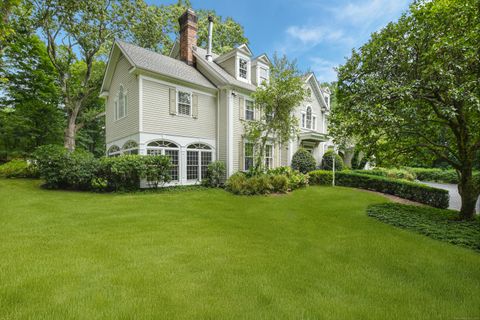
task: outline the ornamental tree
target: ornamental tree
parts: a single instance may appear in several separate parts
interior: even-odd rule
[[[259,173],[264,170],[264,165],[263,160],[267,143],[272,140],[283,145],[293,138],[298,134],[298,121],[294,114],[295,108],[307,97],[305,85],[302,76],[296,66],[296,63],[290,61],[284,56],[280,58],[275,54],[273,65],[271,66],[269,84],[265,83],[257,88],[252,97],[255,101],[255,107],[260,115],[259,119],[247,121],[245,125],[245,132],[246,138],[254,144],[255,153],[254,172]]]
[[[336,136],[353,136],[367,149],[381,151],[383,155],[404,154],[427,152],[445,161],[457,171],[460,181],[458,187],[462,200],[461,217],[468,220],[474,217],[475,204],[480,192],[480,183],[474,179],[472,172],[475,160],[480,148],[480,12],[477,0],[457,0],[439,1],[417,1],[411,5],[409,12],[401,17],[398,22],[388,24],[384,29],[372,35],[371,39],[358,50],[353,50],[351,57],[338,70],[338,104],[332,115],[332,133]]]

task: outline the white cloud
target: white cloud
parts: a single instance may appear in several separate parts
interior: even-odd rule
[[[337,80],[337,72],[333,69],[339,65],[331,61],[326,60],[320,57],[312,57],[309,59],[311,63],[311,68],[320,82],[329,82]]]
[[[331,30],[328,28],[321,26],[289,26],[286,31],[287,35],[295,39],[301,40],[300,41],[305,44],[309,42],[312,46],[318,44],[324,41],[338,41],[343,39],[344,35],[343,31],[339,30]]]
[[[332,8],[331,11],[334,12],[336,19],[340,21],[346,21],[356,25],[365,24],[371,24],[381,19],[382,20],[388,19],[397,14],[406,7],[410,0],[371,0],[369,1],[362,1],[358,3],[352,3],[352,2],[340,7]]]

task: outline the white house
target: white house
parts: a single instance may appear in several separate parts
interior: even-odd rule
[[[247,45],[243,44],[229,52],[219,56],[213,53],[211,46],[212,24],[210,20],[210,41],[207,49],[196,47],[197,17],[190,8],[179,19],[181,29],[180,38],[167,56],[118,40],[113,44],[102,86],[101,95],[106,100],[106,134],[107,154],[112,157],[121,154],[163,154],[169,156],[173,164],[172,173],[172,184],[195,184],[204,176],[209,162],[216,160],[225,161],[228,176],[239,170],[247,170],[253,163],[252,144],[244,139],[244,123],[259,116],[250,97],[258,85],[269,79],[270,59],[264,54],[255,58]],[[327,131],[330,103],[330,93],[328,89],[321,88],[314,74],[309,72],[304,79],[311,96],[295,110],[300,124],[301,134],[287,145],[280,145],[274,141],[268,146],[265,158],[266,166],[273,167],[289,165],[293,154],[301,146],[311,151],[319,163],[328,144]]]

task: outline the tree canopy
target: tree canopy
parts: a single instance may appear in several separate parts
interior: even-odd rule
[[[406,155],[421,152],[432,154],[448,163],[457,170],[460,177],[459,191],[462,197],[461,215],[465,218],[473,217],[475,204],[480,188],[472,176],[472,169],[480,147],[480,8],[478,0],[438,0],[434,1],[418,1],[411,5],[410,10],[396,22],[389,24],[379,32],[373,34],[370,40],[358,50],[353,50],[351,56],[338,71],[338,104],[332,115],[332,133],[338,138],[353,136],[365,149],[380,151],[387,157],[392,157],[396,154]]]

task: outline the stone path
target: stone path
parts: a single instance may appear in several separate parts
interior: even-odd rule
[[[458,192],[458,188],[456,184],[449,184],[433,182],[427,182],[421,181],[421,183],[427,184],[427,185],[438,188],[448,190],[450,198],[449,209],[458,210],[460,210],[461,206],[461,200],[460,196]],[[478,200],[476,206],[477,214],[480,213],[480,196]]]

